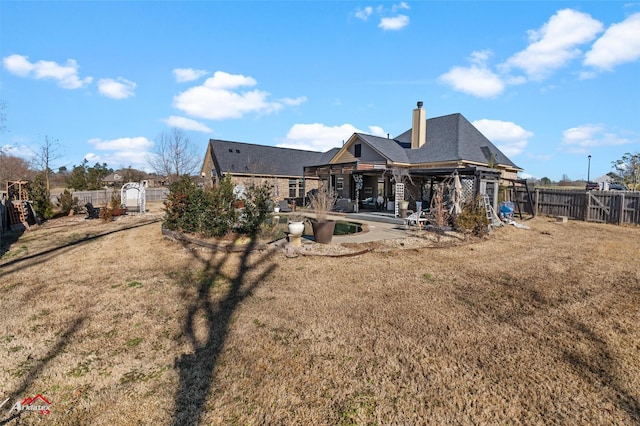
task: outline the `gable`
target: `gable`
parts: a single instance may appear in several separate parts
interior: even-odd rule
[[[358,161],[371,162],[386,162],[387,158],[372,146],[367,139],[362,137],[363,135],[356,133],[354,133],[331,161],[332,164],[341,163],[346,163]]]

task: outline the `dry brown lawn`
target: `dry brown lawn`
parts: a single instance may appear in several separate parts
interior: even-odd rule
[[[41,413],[9,411],[9,405],[40,393],[52,403],[46,424],[134,425],[139,424],[581,424],[640,425],[640,228],[570,222],[563,225],[542,217],[527,222],[529,231],[510,227],[495,230],[488,239],[453,247],[376,251],[349,258],[307,257],[287,258],[280,252],[225,253],[190,249],[162,237],[159,222],[147,223],[153,216],[129,217],[107,224],[65,218],[24,234],[0,260],[0,402],[12,398],[0,410],[0,423],[40,423]]]

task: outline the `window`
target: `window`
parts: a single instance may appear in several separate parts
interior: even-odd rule
[[[357,158],[361,157],[361,152],[362,148],[361,144],[355,144],[354,147],[354,156]]]
[[[336,180],[336,190],[341,191],[344,189],[344,181],[343,177],[337,177]]]
[[[297,197],[297,193],[298,189],[297,184],[297,179],[289,179],[289,196],[290,198],[294,198]]]
[[[297,179],[289,179],[289,198],[295,198],[304,196],[305,184],[305,180],[301,178]]]

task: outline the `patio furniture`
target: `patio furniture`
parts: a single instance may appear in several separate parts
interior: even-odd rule
[[[429,223],[429,219],[427,216],[426,212],[421,210],[417,212],[412,213],[405,218],[405,229],[407,229],[410,225],[417,226],[421,228]]]
[[[291,212],[292,210],[289,206],[287,201],[285,200],[281,200],[283,201],[279,201],[278,206],[280,208],[280,212]]]

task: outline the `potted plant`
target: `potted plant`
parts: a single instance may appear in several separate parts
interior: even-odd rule
[[[304,222],[305,218],[302,216],[297,214],[289,215],[288,222],[288,230],[290,234],[295,235],[302,235],[304,231]]]
[[[111,216],[118,216],[122,215],[126,213],[126,209],[124,209],[121,202],[121,198],[120,194],[116,191],[114,191],[111,196],[110,204]]]
[[[317,243],[326,244],[331,243],[333,234],[335,229],[335,220],[328,220],[328,214],[332,209],[335,202],[335,197],[334,193],[323,186],[317,191],[310,195],[310,208],[315,211],[316,216],[316,220],[312,222],[314,238]]]

